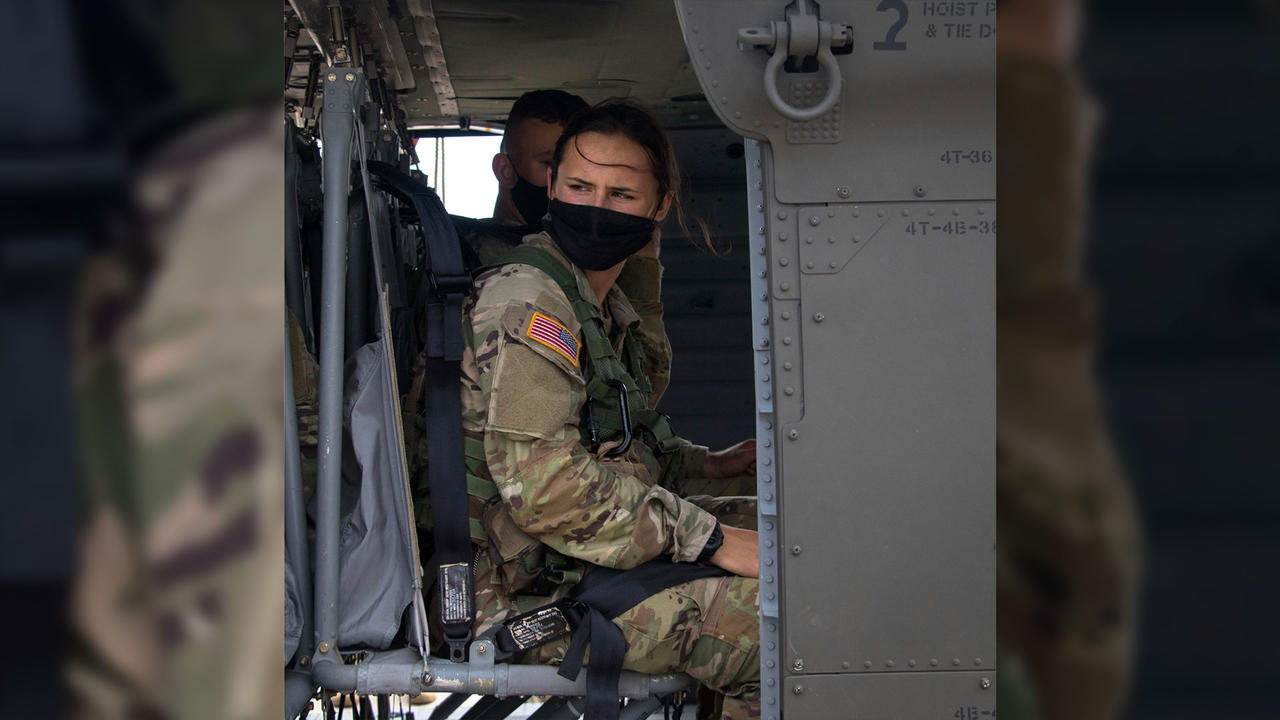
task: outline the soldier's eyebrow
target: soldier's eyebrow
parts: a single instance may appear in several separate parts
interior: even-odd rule
[[[596,184],[587,180],[573,176],[568,176],[567,181],[594,188]],[[607,190],[631,193],[637,193],[638,191],[632,188],[624,186],[607,186]]]

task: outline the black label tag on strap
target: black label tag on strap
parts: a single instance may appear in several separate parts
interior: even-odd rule
[[[573,630],[568,619],[558,606],[549,606],[531,612],[508,621],[506,625],[517,648],[522,651],[543,645],[568,634]]]
[[[438,578],[440,589],[441,611],[441,619],[444,624],[463,623],[470,625],[474,616],[472,607],[473,599],[471,581],[471,569],[469,563],[457,563],[439,566]]]

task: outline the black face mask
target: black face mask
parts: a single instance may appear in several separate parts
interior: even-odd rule
[[[547,211],[548,200],[546,186],[535,186],[516,171],[517,182],[511,190],[512,201],[528,226],[537,226]]]
[[[569,204],[552,198],[543,221],[544,226],[559,247],[573,263],[586,270],[605,270],[619,264],[643,247],[652,239],[656,224],[653,219],[619,212],[590,205]]]

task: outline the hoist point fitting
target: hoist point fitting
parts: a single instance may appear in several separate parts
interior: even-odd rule
[[[478,644],[476,650],[478,655],[485,655],[487,652],[487,644],[482,643]]]
[[[326,642],[322,642],[319,647],[319,652],[323,654],[328,653],[330,645]]]

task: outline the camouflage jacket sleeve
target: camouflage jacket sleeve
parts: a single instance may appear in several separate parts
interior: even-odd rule
[[[644,371],[653,386],[649,398],[649,405],[656,408],[670,381],[673,356],[671,346],[664,326],[661,293],[663,267],[658,259],[645,256],[633,256],[626,263],[616,282],[633,306],[641,320],[635,332],[644,356]]]
[[[644,466],[630,463],[601,463],[582,446],[577,425],[586,394],[576,352],[581,331],[563,295],[544,274],[525,267],[509,268],[496,286],[482,290],[472,317],[471,336],[476,358],[475,400],[484,404],[484,440],[487,464],[512,519],[521,529],[559,552],[602,566],[631,567],[661,554],[672,554],[676,560],[691,561],[697,557],[717,524],[713,516],[644,478]],[[553,333],[548,337],[537,328],[549,328]],[[533,303],[517,298],[536,298]]]
[[[663,457],[671,459],[667,461],[661,483],[665,487],[672,489],[678,488],[678,482],[685,479],[705,477],[705,466],[708,450],[706,446],[697,445],[680,437],[681,445],[673,452]]]

